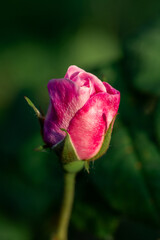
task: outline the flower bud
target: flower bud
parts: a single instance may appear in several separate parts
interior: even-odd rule
[[[50,102],[47,114],[44,121],[43,132],[43,138],[46,144],[56,151],[61,159],[62,163],[67,164],[76,161],[83,160],[88,161],[95,160],[104,154],[108,148],[110,141],[114,121],[118,111],[120,100],[120,92],[115,89],[107,83],[100,81],[97,77],[90,73],[88,73],[81,69],[75,66],[70,66],[64,78],[60,79],[53,79],[48,82],[48,89],[50,98]]]

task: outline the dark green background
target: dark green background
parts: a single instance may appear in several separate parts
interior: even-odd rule
[[[160,13],[160,1],[124,0],[107,0],[35,1],[6,0],[1,3],[0,14],[0,129],[1,137],[0,154],[0,240],[48,240],[51,233],[55,228],[62,196],[63,184],[63,175],[56,156],[48,153],[38,153],[32,150],[42,143],[38,122],[34,113],[26,103],[23,97],[27,95],[34,103],[46,113],[49,100],[47,90],[47,82],[52,78],[63,78],[69,65],[74,64],[86,70],[95,74],[101,79],[105,80],[121,91],[121,102],[118,116],[115,124],[110,147],[106,155],[91,165],[90,174],[83,171],[77,177],[75,202],[69,231],[70,239],[105,240],[160,240]]]

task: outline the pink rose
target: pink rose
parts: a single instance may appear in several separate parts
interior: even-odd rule
[[[50,103],[48,111],[44,121],[43,136],[45,142],[52,147],[64,139],[67,133],[61,129],[65,129],[69,133],[71,141],[79,160],[85,160],[93,158],[101,149],[104,139],[105,134],[107,131],[111,122],[118,111],[120,100],[120,92],[115,89],[105,82],[101,82],[97,77],[92,74],[86,72],[76,66],[70,66],[64,78],[60,79],[53,79],[49,81],[48,88],[50,99]]]

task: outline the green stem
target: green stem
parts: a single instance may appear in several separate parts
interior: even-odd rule
[[[56,235],[51,239],[53,240],[67,240],[68,231],[68,227],[71,214],[74,197],[75,183],[75,179],[76,173],[72,173],[66,172],[64,176],[64,193],[61,210],[60,214],[59,223],[57,229]]]

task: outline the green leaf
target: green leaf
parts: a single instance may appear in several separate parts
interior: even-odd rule
[[[89,161],[93,161],[99,158],[104,155],[109,147],[110,142],[111,138],[111,137],[113,126],[116,116],[115,116],[110,124],[108,129],[105,135],[103,143],[100,150],[97,154],[97,155],[90,159],[89,160]]]

